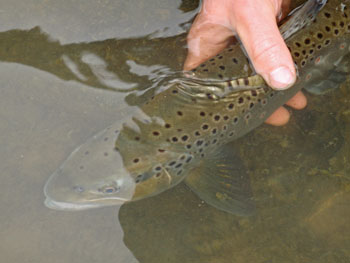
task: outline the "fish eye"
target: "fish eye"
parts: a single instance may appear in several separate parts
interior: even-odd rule
[[[105,186],[99,189],[99,191],[105,194],[111,194],[119,192],[120,188],[121,187],[117,187],[112,185],[107,185],[109,186]]]
[[[84,188],[81,186],[74,186],[73,189],[75,192],[80,193],[84,192]]]

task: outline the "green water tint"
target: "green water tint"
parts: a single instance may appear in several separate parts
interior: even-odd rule
[[[202,200],[222,210],[235,214],[248,215],[254,212],[254,206],[248,178],[245,174],[244,167],[237,165],[235,154],[226,144],[242,136],[262,123],[274,111],[304,86],[314,93],[321,93],[342,83],[348,71],[349,37],[350,27],[349,1],[318,1],[310,0],[293,14],[280,28],[290,49],[298,71],[298,82],[290,89],[277,92],[268,87],[259,75],[255,75],[239,45],[233,45],[186,75],[190,77],[173,81],[168,85],[158,89],[157,93],[129,116],[96,135],[73,152],[57,171],[52,175],[45,187],[46,205],[51,208],[73,210],[119,204],[145,198],[162,192],[184,181]]]

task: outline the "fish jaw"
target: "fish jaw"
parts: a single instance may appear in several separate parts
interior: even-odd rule
[[[76,180],[74,183],[70,179],[70,174],[66,173],[63,164],[48,180],[44,188],[44,193],[46,197],[45,204],[48,208],[59,210],[83,210],[107,206],[120,205],[131,200],[133,197],[135,189],[135,182],[130,178],[125,177],[123,178],[113,176],[94,182],[80,182]]]

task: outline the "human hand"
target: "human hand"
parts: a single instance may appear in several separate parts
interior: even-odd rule
[[[229,44],[234,34],[238,34],[252,62],[257,73],[261,75],[270,86],[276,89],[285,89],[291,86],[295,82],[296,76],[293,60],[285,43],[279,32],[275,18],[281,19],[288,8],[290,0],[204,0],[202,4],[202,8],[195,20],[190,30],[187,38],[189,51],[184,66],[184,70],[189,70],[197,66],[209,58],[217,54]],[[278,126],[283,125],[288,122],[290,115],[286,108],[280,106],[265,122],[269,124]],[[305,107],[307,103],[306,97],[299,91],[294,97],[289,100],[286,104],[295,109],[301,109]]]

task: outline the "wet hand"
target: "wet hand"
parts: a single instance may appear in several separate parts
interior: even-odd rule
[[[257,73],[263,76],[267,83],[272,87],[276,89],[285,89],[291,86],[295,82],[296,76],[293,60],[280,34],[277,26],[276,19],[282,18],[288,8],[290,0],[203,0],[202,9],[196,18],[191,28],[187,38],[189,51],[184,66],[184,70],[189,70],[197,66],[209,58],[215,55],[231,43],[233,35],[238,34],[252,62]],[[272,125],[283,125],[288,122],[290,115],[286,108],[280,106],[265,122]],[[300,91],[285,104],[295,109],[301,109],[305,107],[307,102],[305,96]]]

